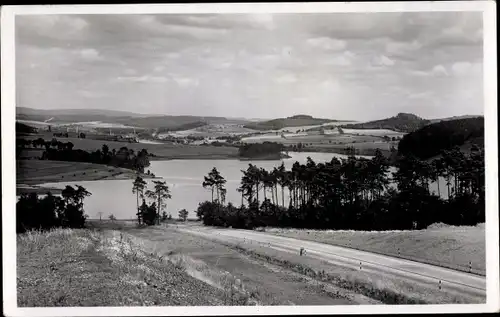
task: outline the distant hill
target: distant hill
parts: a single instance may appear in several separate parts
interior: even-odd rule
[[[280,118],[266,121],[256,122],[247,123],[244,127],[249,129],[260,130],[278,130],[283,128],[292,127],[314,125],[318,125],[330,122],[338,122],[337,120],[325,119],[314,118],[308,115],[297,115],[285,118]]]
[[[398,154],[403,155],[413,155],[421,159],[426,159],[431,158],[440,154],[442,150],[448,150],[457,145],[466,151],[473,143],[479,146],[484,146],[484,117],[471,118],[452,120],[448,120],[435,123],[426,126],[418,130],[408,134],[403,137],[398,146]]]
[[[24,107],[16,107],[16,115],[35,116],[41,116],[48,117],[47,119],[51,117],[56,117],[63,116],[61,117],[78,116],[89,116],[96,117],[94,116],[117,117],[141,117],[152,116],[150,115],[140,114],[126,111],[122,111],[99,109],[62,109],[48,110],[36,109]]]
[[[157,128],[174,130],[186,125],[190,125],[198,127],[203,122],[207,124],[245,124],[249,121],[236,119],[230,119],[223,117],[184,116],[156,115],[147,115],[128,112],[96,109],[81,109],[41,110],[22,107],[16,107],[16,119],[21,120],[41,121],[42,122],[51,119],[49,122],[56,124],[59,123],[67,123],[97,121],[109,123],[117,123],[125,125],[144,128],[157,129]]]
[[[398,115],[390,118],[373,121],[362,123],[350,124],[342,125],[341,128],[356,129],[387,129],[396,131],[401,132],[412,132],[418,129],[423,127],[431,122],[431,121],[419,117],[413,114],[405,113],[399,113]]]

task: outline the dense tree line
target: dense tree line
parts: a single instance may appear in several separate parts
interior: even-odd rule
[[[149,158],[149,154],[145,148],[137,152],[126,147],[121,147],[118,151],[109,149],[108,145],[103,145],[102,148],[91,152],[79,149],[73,149],[74,145],[72,142],[62,142],[54,138],[50,141],[45,141],[42,137],[31,141],[23,139],[16,140],[16,145],[18,149],[22,149],[31,146],[35,148],[46,148],[41,157],[42,160],[55,160],[62,161],[83,162],[109,165],[132,169],[140,172],[144,172],[144,168],[150,166]]]
[[[333,158],[330,162],[318,163],[309,158],[306,164],[294,163],[291,169],[287,170],[283,164],[269,171],[250,164],[243,174],[240,186],[238,190],[241,194],[241,206],[237,207],[230,203],[226,205],[220,195],[200,204],[196,214],[207,225],[241,228],[254,228],[260,226],[330,229],[378,230],[420,229],[436,222],[442,222],[454,225],[473,225],[484,221],[484,151],[478,147],[473,147],[467,155],[456,149],[444,152],[441,158],[430,163],[411,156],[401,157],[396,161],[396,171],[392,173],[387,159],[378,151],[372,159],[357,158],[351,155],[346,159]],[[220,191],[224,189],[224,179],[214,168],[205,179],[202,185]],[[445,177],[447,189],[438,187],[439,194],[432,193],[429,185],[439,177]],[[445,199],[441,198],[441,192],[446,193]],[[285,196],[290,197],[286,203]]]
[[[264,142],[262,143],[257,143],[245,144],[239,147],[238,153],[240,157],[249,158],[254,158],[272,156],[277,156],[279,157],[284,148],[283,144],[278,143],[274,142]]]
[[[63,191],[62,189],[61,197],[52,195],[50,192],[41,199],[36,193],[22,194],[16,205],[16,225],[18,234],[31,230],[47,230],[58,227],[69,228],[84,228],[86,218],[83,209],[83,202],[86,197],[91,195],[84,187],[76,185],[76,188],[67,185]]]
[[[398,148],[399,155],[412,155],[422,159],[427,159],[439,155],[442,150],[448,150],[456,146],[461,146],[466,142],[472,142],[480,145],[484,145],[484,117],[479,117],[475,118],[471,118],[443,121],[431,124],[411,133],[405,135],[399,143]]]

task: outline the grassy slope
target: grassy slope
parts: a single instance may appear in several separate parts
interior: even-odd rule
[[[408,231],[374,231],[370,232],[364,231],[332,231],[267,229],[266,231],[278,235],[342,246],[352,247],[361,250],[394,256],[398,256],[398,248],[400,257],[431,264],[438,264],[446,267],[468,271],[471,260],[473,272],[484,275],[486,263],[485,258],[485,234],[484,225],[479,225],[475,227],[455,227],[447,226],[440,228],[429,228],[424,230]]]
[[[85,181],[109,179],[122,179],[135,178],[137,174],[133,170],[97,164],[78,162],[55,161],[45,160],[16,160],[16,183],[31,185],[36,184],[58,182]],[[148,178],[147,174],[141,174],[142,178]]]
[[[48,233],[30,233],[18,236],[17,243],[17,264],[18,306],[25,307],[56,306],[138,306],[159,305],[163,306],[186,305],[219,305],[223,303],[223,292],[186,274],[180,267],[134,248],[124,242],[117,231],[105,232],[86,230],[63,230],[59,229]]]

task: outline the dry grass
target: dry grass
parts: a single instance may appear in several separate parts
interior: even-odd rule
[[[119,231],[76,230],[59,229],[48,232],[30,232],[17,237],[17,254],[18,270],[17,275],[18,297],[18,306],[25,307],[74,306],[138,306],[158,305],[162,306],[181,305],[223,305],[226,297],[226,293],[186,274],[185,269],[152,254],[146,253],[132,244]]]
[[[353,248],[365,251],[373,252],[446,267],[469,272],[469,261],[472,265],[472,272],[481,275],[485,275],[485,236],[484,223],[477,226],[464,226],[460,227],[435,225],[423,230],[405,231],[365,231],[343,230],[311,230],[279,229],[271,228],[264,231],[282,236]]]

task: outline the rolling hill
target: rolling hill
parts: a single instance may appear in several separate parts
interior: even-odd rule
[[[450,149],[455,146],[459,146],[463,150],[468,150],[474,144],[484,148],[484,117],[469,118],[442,121],[428,125],[418,130],[405,135],[399,143],[398,148],[398,154],[403,155],[413,155],[421,159],[428,159],[439,155],[441,151]]]
[[[245,124],[249,122],[245,120],[211,116],[194,116],[148,115],[119,111],[95,109],[72,109],[50,110],[41,110],[22,107],[16,107],[16,120],[23,120],[38,121],[42,122],[51,119],[50,122],[54,124],[101,121],[102,122],[120,124],[142,128],[159,129],[168,129],[173,130],[181,128],[184,126],[199,126],[203,123],[208,124]]]
[[[283,128],[303,126],[318,125],[330,122],[338,122],[338,120],[327,119],[313,118],[312,116],[304,115],[296,115],[290,117],[284,118],[280,118],[266,121],[247,123],[244,127],[249,129],[260,130],[278,130]]]
[[[432,122],[430,120],[424,119],[417,116],[413,114],[405,113],[400,113],[393,117],[379,120],[371,121],[363,123],[350,124],[342,125],[341,128],[356,129],[386,129],[401,132],[412,132],[417,130]]]

